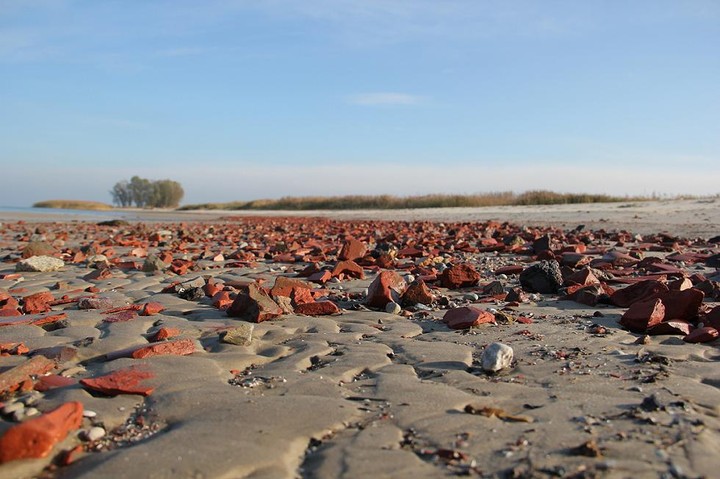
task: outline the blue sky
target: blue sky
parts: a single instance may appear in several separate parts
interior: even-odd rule
[[[0,205],[24,206],[43,199],[66,198],[111,201],[108,191],[116,181],[134,176],[181,181],[186,191],[185,202],[244,200],[292,195],[470,193],[505,190],[552,189],[557,191],[626,194],[720,194],[720,3],[714,0],[652,1],[308,0],[107,1],[37,0],[0,0],[0,161],[3,171]]]

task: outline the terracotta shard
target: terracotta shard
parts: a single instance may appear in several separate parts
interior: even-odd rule
[[[364,269],[352,260],[347,260],[345,261],[339,261],[336,265],[331,273],[333,277],[339,277],[340,275],[344,275],[350,277],[360,279],[364,279]]]
[[[417,279],[410,284],[402,297],[402,304],[407,305],[422,304],[429,305],[434,301],[434,296],[430,289],[422,279]]]
[[[630,307],[634,302],[643,301],[659,298],[670,290],[665,284],[655,280],[644,280],[628,286],[622,289],[616,290],[610,299],[613,304],[619,307],[626,308]]]
[[[720,335],[718,330],[710,326],[706,326],[704,327],[696,329],[683,338],[684,342],[695,343],[705,343],[715,341]]]
[[[0,373],[0,394],[16,390],[22,383],[30,379],[30,376],[45,374],[55,367],[55,362],[40,355],[38,355],[18,365]]]
[[[320,302],[305,303],[297,304],[294,308],[295,313],[298,314],[310,316],[315,316],[336,314],[340,312],[339,308],[332,302],[328,301],[318,301]]]
[[[194,340],[189,339],[177,339],[179,340],[157,343],[142,347],[133,351],[130,356],[135,359],[140,359],[162,355],[189,355],[196,352]]]
[[[441,286],[447,288],[454,289],[466,287],[471,287],[477,285],[480,279],[480,275],[472,265],[467,263],[463,263],[451,266],[443,271],[439,278]]]
[[[290,297],[294,288],[300,288],[310,290],[314,287],[312,284],[303,280],[282,276],[278,276],[273,287],[270,292],[271,297],[280,296]]]
[[[654,326],[662,322],[665,316],[665,308],[662,301],[658,298],[636,302],[627,310],[620,320],[620,324],[633,332],[639,333],[643,333]]]
[[[338,256],[338,260],[348,260],[353,261],[360,258],[364,257],[367,251],[367,246],[362,242],[356,239],[350,239],[345,242]]]
[[[366,305],[377,308],[384,308],[390,302],[400,303],[400,298],[406,288],[406,283],[402,277],[396,272],[392,271],[381,271],[378,275],[369,285]]]
[[[48,456],[56,444],[65,439],[69,432],[79,428],[82,422],[83,412],[83,405],[78,402],[68,402],[51,411],[36,418],[27,420],[8,429],[0,439],[0,464],[19,459],[40,458]]]
[[[150,395],[155,388],[141,383],[156,376],[151,372],[132,367],[115,371],[109,374],[93,378],[81,379],[80,384],[87,388],[109,396],[114,396],[122,394],[138,394],[144,396]]]
[[[245,320],[258,323],[269,320],[275,319],[283,314],[282,310],[261,287],[252,282],[248,287],[247,293],[240,293],[229,308],[227,310],[227,314],[232,317],[236,317]]]
[[[445,323],[452,329],[465,329],[487,323],[494,324],[496,323],[495,315],[488,311],[479,309],[474,307],[461,307],[448,310],[441,321]]]

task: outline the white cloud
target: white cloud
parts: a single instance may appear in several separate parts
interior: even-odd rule
[[[401,105],[406,106],[416,105],[422,103],[424,98],[420,96],[403,93],[393,92],[375,92],[371,93],[363,93],[350,96],[347,100],[352,104],[370,106]]]

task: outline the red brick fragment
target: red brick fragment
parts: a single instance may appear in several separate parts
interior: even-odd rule
[[[666,320],[648,329],[647,333],[651,335],[688,335],[695,329],[693,325],[687,321],[681,320]]]
[[[209,278],[206,283],[203,287],[203,290],[206,296],[211,298],[217,293],[223,290],[224,285],[216,282],[211,278]]]
[[[430,305],[434,300],[434,296],[430,289],[422,279],[417,279],[410,284],[402,296],[402,304],[407,305],[423,304]]]
[[[283,276],[276,277],[275,283],[269,294],[274,297],[280,296],[291,297],[291,293],[295,288],[311,290],[314,286],[306,281],[300,280],[295,278],[291,278]]]
[[[635,302],[625,313],[620,320],[620,324],[633,332],[639,333],[643,333],[650,328],[662,322],[665,316],[665,307],[660,299],[656,298],[643,301]]]
[[[177,336],[181,334],[181,330],[177,328],[167,327],[162,327],[153,335],[151,340],[154,342],[166,340]]]
[[[165,306],[160,303],[154,302],[149,302],[141,305],[140,314],[142,316],[152,316],[158,314],[166,309]]]
[[[340,312],[339,308],[332,301],[321,301],[317,302],[296,304],[294,308],[296,314],[311,316],[315,316],[336,314]]]
[[[65,439],[69,432],[79,428],[82,422],[83,406],[80,402],[68,402],[49,412],[38,417],[27,420],[11,427],[0,438],[0,463],[5,463],[13,460],[46,457],[57,443]]]
[[[54,389],[70,386],[76,384],[78,381],[75,379],[54,374],[44,376],[40,376],[34,385],[34,389],[41,392],[45,392],[49,390]]]
[[[219,291],[212,297],[211,302],[214,307],[221,310],[226,310],[232,305],[233,301],[230,296],[230,292],[226,291]]]
[[[248,291],[239,294],[232,304],[227,310],[227,315],[258,323],[264,321],[276,318],[283,314],[282,310],[261,287],[253,283],[248,286]]]
[[[503,274],[507,275],[516,274],[520,274],[524,269],[523,265],[517,264],[519,265],[510,265],[497,268],[494,272],[495,275],[499,275]]]
[[[346,241],[343,246],[338,256],[338,260],[348,260],[353,261],[364,257],[367,251],[367,246],[362,242],[353,238]]]
[[[110,396],[114,396],[122,394],[138,394],[144,396],[150,395],[155,388],[141,383],[155,376],[152,372],[131,367],[124,369],[120,369],[109,374],[93,378],[81,379],[80,384],[87,388]]]
[[[479,309],[474,307],[461,307],[448,310],[443,317],[442,322],[446,323],[451,329],[465,329],[487,323],[495,324],[496,320],[494,315],[488,311]]]
[[[673,319],[692,320],[697,317],[704,298],[704,293],[698,289],[692,288],[682,290],[671,290],[664,293],[660,296],[666,309],[665,316],[668,319]]]
[[[293,288],[290,296],[292,300],[292,304],[295,306],[302,304],[311,303],[315,302],[315,298],[313,295],[313,291],[305,288]]]
[[[480,275],[472,265],[467,263],[461,263],[450,267],[443,271],[439,279],[442,287],[453,289],[467,287],[471,287],[477,285],[480,279]]]
[[[364,271],[362,267],[358,265],[355,261],[351,260],[344,261],[339,261],[336,265],[331,273],[333,277],[338,277],[341,275],[349,276],[350,277],[360,279],[364,279]]]
[[[133,351],[130,356],[135,359],[141,359],[161,355],[188,355],[192,354],[196,351],[194,342],[190,339],[179,339],[179,340],[157,343],[142,347]]]
[[[23,298],[23,310],[25,314],[34,314],[46,312],[51,310],[50,303],[54,301],[53,295],[49,292],[46,291],[33,294]]]
[[[715,340],[720,336],[720,332],[716,329],[710,326],[706,326],[704,327],[696,329],[683,338],[684,342],[695,343],[704,343],[711,342]]]
[[[31,376],[41,375],[47,373],[55,367],[55,362],[48,359],[43,356],[39,355],[33,357],[26,361],[18,365],[0,373],[0,395],[18,389],[25,381],[29,381]]]
[[[633,284],[622,289],[616,290],[610,299],[613,304],[619,307],[625,308],[629,307],[634,303],[640,301],[646,301],[659,298],[670,290],[665,284],[655,280],[644,280]]]
[[[0,356],[15,355],[22,355],[30,351],[25,344],[21,342],[7,342],[5,343],[0,343]]]
[[[315,282],[315,283],[324,284],[328,282],[332,277],[331,271],[327,270],[323,270],[312,274],[308,277],[308,281]]]
[[[368,290],[368,294],[366,302],[368,306],[379,308],[384,308],[390,302],[394,302],[399,303],[401,295],[403,294],[407,286],[405,281],[397,272],[391,271],[381,271],[378,275],[370,284]]]

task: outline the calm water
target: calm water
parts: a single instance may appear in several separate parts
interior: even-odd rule
[[[57,217],[57,221],[75,220],[86,221],[99,221],[122,218],[126,219],[134,215],[126,211],[107,211],[85,210],[65,209],[45,208],[23,207],[0,206],[0,218],[11,219],[17,214],[30,215],[29,219],[35,216],[47,218],[52,221]]]

